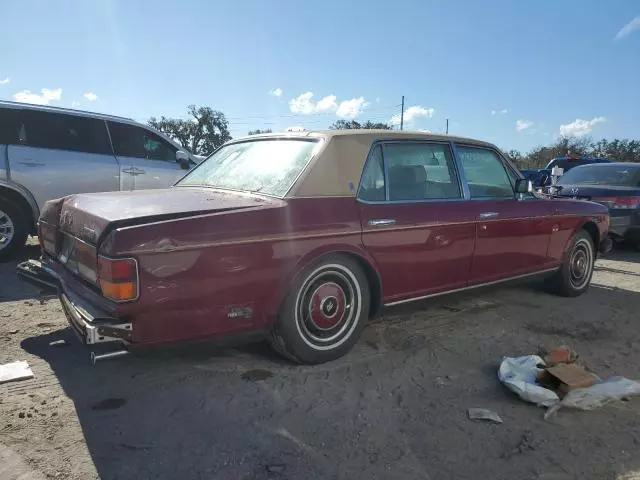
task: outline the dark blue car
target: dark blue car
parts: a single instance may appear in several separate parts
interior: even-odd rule
[[[640,163],[600,163],[580,166],[571,169],[558,180],[558,191],[556,195],[598,202],[608,207],[610,214],[610,222],[609,233],[617,240],[624,240],[640,247]]]
[[[583,165],[599,164],[612,162],[608,159],[583,156],[567,156],[555,157],[542,169],[521,169],[523,176],[527,179],[532,181],[534,187],[546,187],[551,185],[551,171],[556,166],[563,169],[565,173],[575,167]]]

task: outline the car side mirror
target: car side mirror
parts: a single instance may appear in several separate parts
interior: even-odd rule
[[[186,151],[179,150],[177,151],[176,152],[176,161],[180,166],[181,168],[186,170],[190,169],[191,166],[189,156]]]
[[[517,179],[515,185],[515,193],[519,194],[532,193],[533,191],[533,185],[531,181],[532,180],[522,179]]]

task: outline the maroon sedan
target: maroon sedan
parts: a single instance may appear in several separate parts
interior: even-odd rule
[[[606,206],[584,201],[538,198],[518,171],[496,147],[484,142],[447,136],[391,131],[333,131],[260,135],[233,141],[223,146],[170,189],[74,195],[47,203],[38,223],[45,267],[55,272],[60,298],[70,324],[87,344],[118,342],[124,349],[244,333],[265,334],[276,350],[295,362],[318,363],[338,358],[351,349],[368,320],[383,307],[533,275],[546,275],[549,288],[558,295],[577,296],[588,290],[598,249],[606,237],[609,219]]]

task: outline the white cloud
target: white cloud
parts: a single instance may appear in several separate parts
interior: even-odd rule
[[[283,91],[283,90],[279,88],[275,88],[275,89],[269,91],[268,94],[272,96],[279,97],[282,95]]]
[[[418,118],[431,118],[435,111],[433,108],[425,108],[421,106],[412,106],[405,109],[404,114],[404,122],[408,124],[409,123]],[[400,125],[401,121],[401,116],[398,114],[392,116],[391,121],[392,125]]]
[[[307,115],[315,112],[316,105],[312,100],[314,94],[310,91],[309,91],[294,98],[289,101],[290,110],[294,113],[298,113]]]
[[[491,110],[491,115],[494,116],[495,116],[497,112],[495,111],[497,110]]]
[[[6,79],[0,80],[0,85],[5,85],[9,83],[10,83],[11,79],[8,77],[4,78]]]
[[[43,88],[41,91],[41,95],[32,92],[28,90],[16,93],[13,97],[17,102],[28,103],[43,105],[46,105],[50,103],[50,101],[60,101],[62,93],[62,88],[55,89],[51,89]]]
[[[76,107],[81,105],[82,104],[78,101],[74,100],[73,102],[72,100],[72,107]]]
[[[357,117],[362,111],[365,108],[370,104],[365,101],[364,97],[359,97],[355,98],[341,102],[336,112],[336,115],[341,118],[348,118],[353,119]]]
[[[598,124],[607,121],[605,117],[599,116],[601,117],[596,117],[590,120],[577,119],[571,123],[565,124],[560,125],[560,135],[564,137],[573,136],[582,136],[591,132],[594,126]]]
[[[496,116],[498,113],[502,115],[504,115],[508,113],[508,108],[507,110],[506,108],[499,111],[495,110],[491,110],[491,114],[492,116]]]
[[[377,102],[375,103],[379,103],[380,101],[380,97],[376,97],[375,101]]]
[[[517,132],[521,132],[533,126],[534,122],[526,120],[518,120],[516,121],[516,125],[515,127]]]
[[[358,116],[369,104],[363,97],[352,98],[338,103],[336,95],[329,95],[324,97],[317,102],[313,100],[314,94],[310,90],[290,100],[289,103],[290,110],[294,113],[306,115],[317,113],[331,112],[335,111],[337,116],[341,118],[348,118],[352,119]]]
[[[332,111],[337,110],[338,106],[336,102],[336,95],[330,95],[323,98],[317,103],[315,108],[317,112]]]
[[[502,114],[506,114],[508,113],[508,109],[504,108],[506,109],[503,109],[499,112]]]
[[[98,99],[98,97],[95,93],[91,92],[88,92],[83,95],[83,96],[92,102]]]
[[[640,16],[636,17],[630,22],[621,28],[621,30],[615,35],[615,40],[620,40],[625,37],[631,34],[635,30],[640,28]]]

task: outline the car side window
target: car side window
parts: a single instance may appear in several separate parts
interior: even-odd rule
[[[146,129],[134,125],[124,124],[116,122],[108,122],[109,128],[114,149],[117,156],[141,158],[153,160],[157,160],[175,162],[177,148],[156,134]]]
[[[0,145],[5,144],[11,145],[20,144],[20,131],[22,124],[19,118],[19,110],[17,110],[6,108],[2,108],[0,111]]]
[[[372,151],[366,164],[360,184],[359,198],[366,201],[385,201],[385,189],[384,168],[381,145],[377,145]]]
[[[389,186],[389,201],[417,200],[458,199],[462,197],[454,161],[449,145],[445,144],[416,142],[384,143],[383,152]]]
[[[24,110],[18,116],[18,143],[22,145],[39,148],[73,151],[97,154],[112,154],[107,132],[104,121],[89,117],[38,111]]]
[[[464,171],[471,198],[514,198],[514,190],[506,170],[499,156],[494,151],[480,147],[457,146],[456,150]]]

